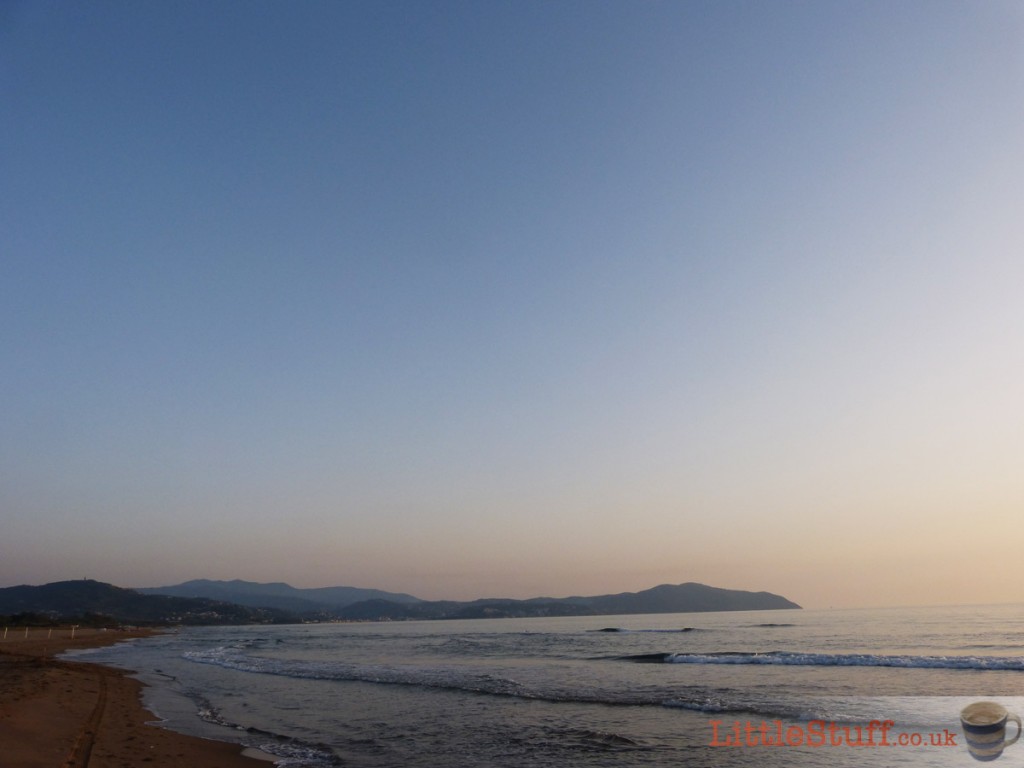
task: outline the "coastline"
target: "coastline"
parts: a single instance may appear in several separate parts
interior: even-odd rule
[[[143,763],[151,768],[258,768],[269,765],[266,759],[238,744],[187,736],[152,724],[156,717],[142,706],[141,694],[143,684],[118,669],[84,661],[67,661],[55,658],[64,651],[98,647],[155,634],[155,630],[142,629],[127,631],[78,628],[72,640],[70,628],[30,628],[26,637],[24,628],[11,628],[0,640],[0,688],[5,693],[0,699],[0,744],[4,744],[4,765],[13,768],[133,768]]]

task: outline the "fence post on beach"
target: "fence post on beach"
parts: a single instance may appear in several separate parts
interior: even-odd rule
[[[26,625],[24,636],[26,640],[28,637],[29,628]]]
[[[72,625],[71,632],[71,639],[73,640],[75,636],[75,629],[76,631],[78,625]]]
[[[50,628],[48,632],[48,638],[46,639],[51,639],[52,635],[52,628]]]
[[[4,634],[3,639],[6,640],[8,631],[8,627],[5,627],[4,630]]]

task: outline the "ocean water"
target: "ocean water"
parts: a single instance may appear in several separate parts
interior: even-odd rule
[[[284,765],[429,768],[565,766],[630,768],[644,766],[961,766],[973,763],[960,731],[959,710],[977,700],[994,700],[1024,715],[1024,605],[825,611],[805,610],[558,618],[194,628],[89,652],[77,658],[133,669],[148,686],[145,699],[167,727],[195,735],[243,743],[277,755]],[[1007,746],[999,760],[1024,764],[1024,741]]]

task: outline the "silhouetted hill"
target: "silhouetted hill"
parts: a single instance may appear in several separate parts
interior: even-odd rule
[[[794,609],[800,606],[780,596],[765,592],[753,592],[718,588],[691,582],[678,585],[662,585],[636,593],[623,593],[583,599],[584,603],[594,608],[596,613],[611,614],[762,610],[775,609]]]
[[[68,620],[91,615],[92,621],[104,615],[117,622],[136,624],[221,624],[278,623],[299,620],[294,614],[272,609],[254,608],[208,599],[195,599],[158,595],[145,595],[133,590],[91,580],[73,580],[34,586],[24,585],[0,589],[0,615],[32,614],[57,620]]]
[[[342,587],[298,591],[286,584],[260,584],[239,581],[225,582],[196,581],[166,589],[204,591],[210,594],[235,597],[236,602],[200,597],[145,593],[90,580],[54,582],[43,586],[19,586],[0,589],[0,615],[69,620],[90,615],[94,619],[105,616],[123,623],[230,624],[299,622],[304,619],[382,620],[494,618],[788,609],[801,607],[783,597],[769,593],[722,589],[694,583],[663,585],[639,592],[586,597],[515,599],[490,598],[471,601],[425,601],[399,594],[404,601],[374,597],[339,607],[296,596],[295,592],[325,595],[332,600],[359,593],[394,595],[386,592]],[[238,599],[257,601],[259,605],[238,605]],[[292,606],[287,611],[272,605],[276,597],[278,606]]]
[[[365,601],[345,607],[340,613],[341,618],[356,620],[391,619],[454,619],[666,613],[793,609],[800,609],[799,605],[773,593],[723,589],[695,583],[661,585],[641,592],[587,597],[515,599],[485,599],[468,602],[440,601],[422,602],[412,605],[399,605],[386,600]]]
[[[345,607],[360,602],[372,600],[386,600],[392,603],[402,604],[422,602],[417,598],[407,594],[344,586],[305,589],[295,588],[285,583],[259,583],[240,580],[223,581],[198,579],[171,586],[137,589],[139,593],[167,595],[181,597],[202,597],[255,607],[269,607],[306,615],[324,614],[333,615]]]

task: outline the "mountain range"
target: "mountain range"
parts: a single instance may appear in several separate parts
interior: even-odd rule
[[[247,606],[274,608],[302,615],[326,612],[333,615],[349,605],[371,600],[383,600],[401,605],[423,602],[412,595],[345,586],[314,588],[296,588],[282,582],[260,583],[240,580],[222,581],[198,579],[171,586],[148,588],[135,588],[139,593],[191,598],[205,598]]]
[[[524,600],[495,598],[466,601],[425,601],[407,594],[349,587],[299,589],[283,583],[195,580],[172,586],[130,590],[90,580],[78,580],[35,586],[19,586],[0,589],[0,615],[31,615],[55,620],[90,615],[134,623],[202,624],[287,623],[307,621],[362,620],[454,619],[625,614],[794,609],[801,606],[773,593],[723,589],[696,583],[665,584],[641,592],[559,598],[541,597]]]
[[[38,624],[68,622],[105,626],[111,623],[148,624],[228,624],[285,623],[296,620],[294,614],[271,608],[245,606],[204,598],[188,598],[160,595],[145,595],[136,591],[92,580],[82,580],[56,582],[40,586],[22,585],[0,589],[0,616],[7,622],[17,624]]]
[[[581,596],[562,598],[541,597],[524,600],[493,598],[466,602],[446,601],[423,601],[415,603],[399,604],[383,600],[371,600],[348,606],[341,611],[343,618],[354,620],[394,619],[450,619],[637,614],[790,609],[800,609],[798,605],[776,594],[723,589],[691,582],[677,585],[666,584],[642,591],[585,597]]]

